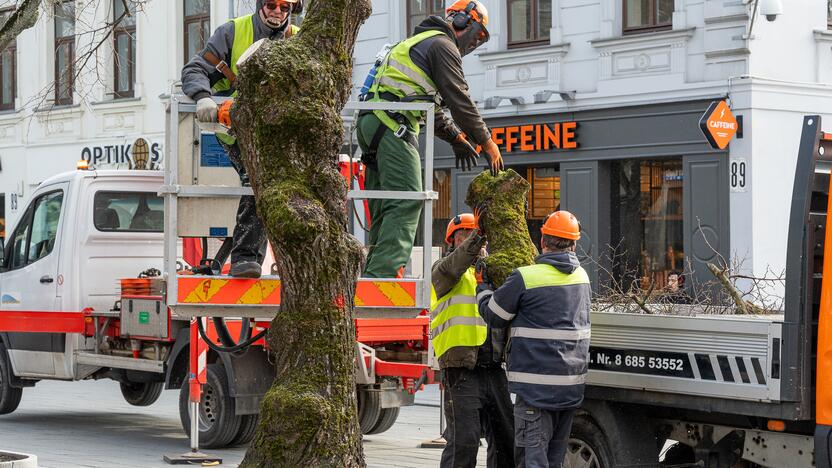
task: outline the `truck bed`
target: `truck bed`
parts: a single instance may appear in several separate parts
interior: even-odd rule
[[[691,395],[777,403],[780,399],[780,344],[782,340],[783,315],[746,316],[730,315],[682,316],[634,314],[610,312],[594,312],[592,316],[592,333],[588,384],[593,385]]]

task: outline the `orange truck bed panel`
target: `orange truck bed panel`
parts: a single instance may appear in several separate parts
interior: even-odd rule
[[[178,302],[186,304],[233,305],[280,305],[280,280],[272,278],[246,279],[224,277],[178,276]],[[416,280],[375,281],[371,280],[359,280],[356,290],[355,303],[356,307],[388,307],[404,308],[416,306]]]

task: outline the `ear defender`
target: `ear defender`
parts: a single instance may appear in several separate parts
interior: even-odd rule
[[[452,25],[456,30],[460,30],[465,29],[472,18],[471,15],[471,11],[476,9],[476,3],[472,1],[473,2],[469,2],[465,9],[454,16]]]

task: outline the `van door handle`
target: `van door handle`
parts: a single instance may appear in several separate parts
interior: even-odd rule
[[[51,283],[54,281],[53,278],[47,275],[45,275],[40,278],[40,282],[46,284]]]

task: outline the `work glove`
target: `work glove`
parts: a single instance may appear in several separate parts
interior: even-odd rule
[[[474,213],[473,213],[479,234],[482,236],[486,236],[485,221],[485,216],[487,212],[487,202],[480,202],[474,209]]]
[[[500,150],[496,144],[490,138],[483,146],[483,151],[488,155],[490,160],[491,174],[495,177],[499,172],[504,170],[504,165]]]
[[[217,122],[218,107],[211,97],[205,97],[198,100],[196,106],[196,118],[201,122],[206,123]]]
[[[478,284],[482,285],[489,290],[494,290],[493,285],[489,276],[488,276],[486,260],[483,256],[477,259],[475,266],[475,276]]]
[[[465,171],[470,171],[472,168],[477,166],[477,159],[479,155],[474,147],[467,140],[464,133],[459,133],[451,145],[455,155],[456,161],[456,168]]]

